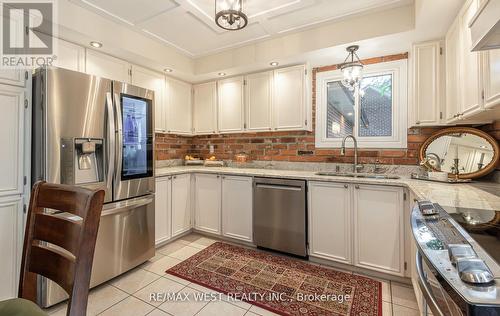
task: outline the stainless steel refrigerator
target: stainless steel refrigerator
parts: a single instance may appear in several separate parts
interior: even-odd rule
[[[33,77],[32,152],[32,183],[38,180],[106,190],[105,203],[102,213],[95,251],[91,282],[92,287],[102,283],[154,257],[154,125],[154,91],[124,83],[59,68],[39,68]],[[50,306],[67,298],[65,292],[56,283],[44,278],[39,278],[39,303],[43,306]]]

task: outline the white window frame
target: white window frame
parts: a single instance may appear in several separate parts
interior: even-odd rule
[[[402,149],[407,148],[407,126],[408,94],[407,59],[373,64],[364,66],[363,73],[364,78],[374,75],[392,74],[392,136],[384,137],[357,137],[358,131],[359,109],[357,105],[359,101],[356,93],[355,100],[354,112],[355,118],[354,133],[358,141],[358,148],[393,148]],[[318,148],[341,148],[342,138],[327,138],[327,134],[326,130],[327,124],[327,84],[332,81],[338,81],[342,79],[342,74],[340,70],[316,73],[316,115],[315,146]]]

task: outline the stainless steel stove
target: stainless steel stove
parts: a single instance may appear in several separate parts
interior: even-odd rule
[[[417,268],[419,276],[419,285],[426,300],[427,305],[434,315],[500,315],[500,211],[445,207],[426,201],[420,201],[414,207],[411,218],[411,225],[414,237],[417,244]]]

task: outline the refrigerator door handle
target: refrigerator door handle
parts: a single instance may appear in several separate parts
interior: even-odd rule
[[[106,107],[108,115],[107,119],[108,129],[107,141],[108,163],[106,185],[107,187],[112,189],[113,178],[115,173],[115,134],[116,130],[115,123],[115,115],[113,105],[112,95],[109,91],[106,95]]]
[[[117,128],[115,137],[116,141],[116,146],[115,169],[116,167],[115,174],[115,185],[120,182],[122,170],[123,140],[122,122],[121,105],[120,95],[118,93],[114,93],[114,101],[116,117],[115,119]],[[116,192],[113,193],[116,195]]]
[[[130,200],[107,204],[103,208],[101,216],[107,216],[123,212],[149,204],[154,201],[154,195],[147,196]]]

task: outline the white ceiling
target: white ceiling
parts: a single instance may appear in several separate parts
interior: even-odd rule
[[[218,27],[214,22],[214,0],[69,0],[72,2],[105,17],[127,26],[152,38],[164,44],[174,47],[186,55],[193,57],[199,57],[207,55],[293,32],[316,26],[321,23],[330,22],[354,15],[405,5],[412,2],[411,0],[260,0],[243,0],[243,8],[249,19],[249,24],[245,29],[238,31],[226,31]]]

